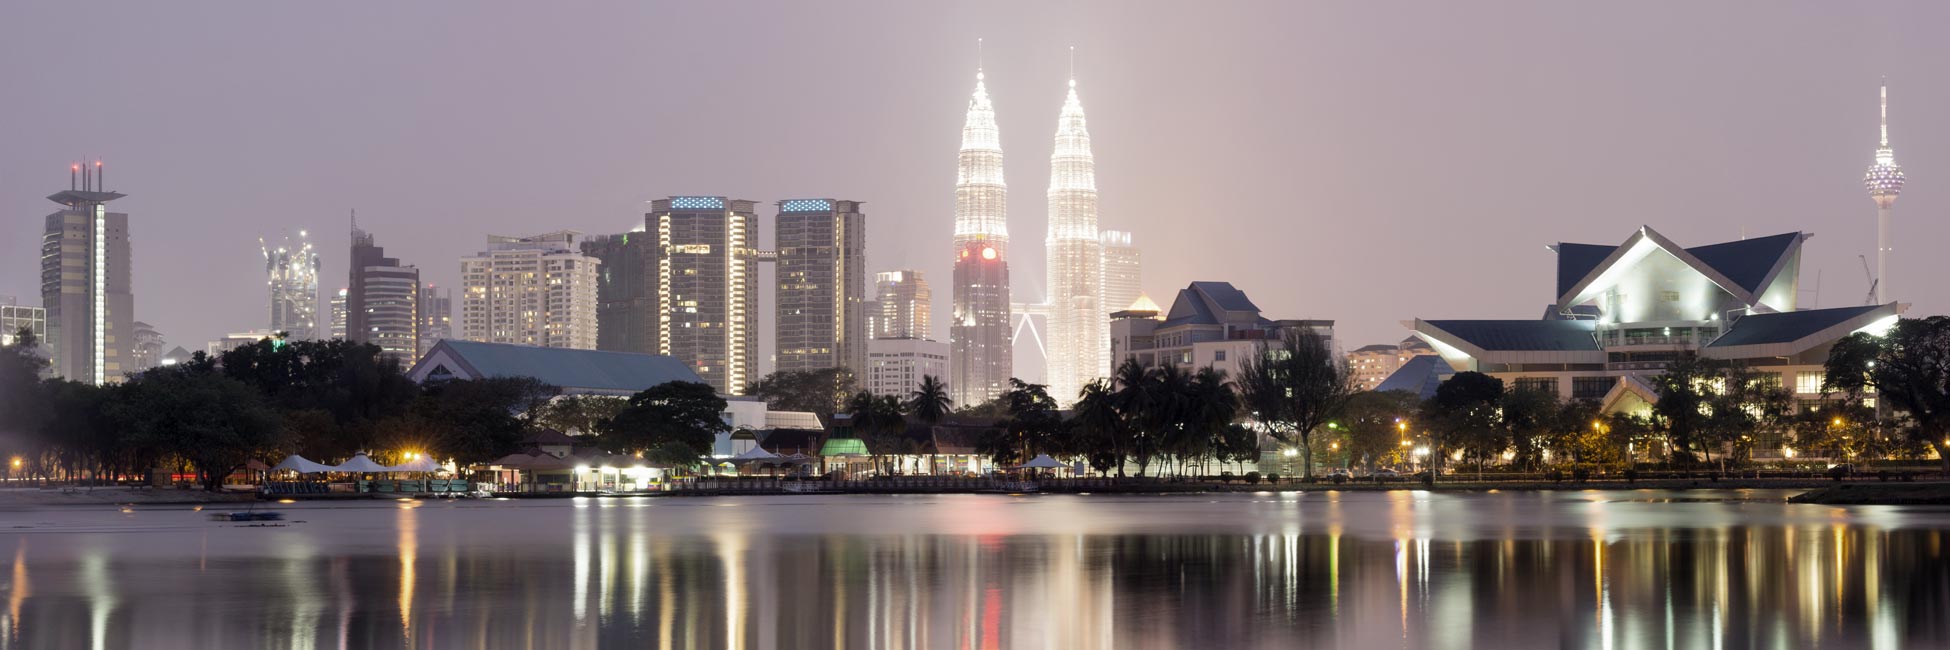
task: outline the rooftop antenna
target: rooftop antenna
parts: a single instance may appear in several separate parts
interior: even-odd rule
[[[1075,46],[1069,46],[1069,74],[1070,84],[1073,88],[1075,84]]]
[[[80,168],[80,163],[71,163],[71,182],[70,187],[71,191],[78,189],[78,180]]]
[[[95,163],[96,179],[96,183],[98,191],[106,191],[105,178],[105,168],[101,160],[97,159]]]
[[[980,73],[983,67],[983,38],[978,37],[978,73]]]

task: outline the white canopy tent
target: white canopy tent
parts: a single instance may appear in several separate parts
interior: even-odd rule
[[[270,470],[273,471],[293,471],[303,474],[310,474],[336,471],[333,467],[325,465],[307,459],[295,454],[288,457]]]
[[[361,452],[345,462],[329,468],[329,471],[364,473],[380,473],[392,471],[370,459],[365,453]]]
[[[735,462],[766,461],[777,461],[783,458],[778,455],[755,446],[755,447],[730,459]]]
[[[413,460],[397,465],[385,468],[389,472],[434,472],[439,471],[443,468],[439,463],[425,456],[419,456]]]
[[[1016,466],[1016,469],[1062,469],[1068,467],[1048,455],[1040,454],[1024,464]]]

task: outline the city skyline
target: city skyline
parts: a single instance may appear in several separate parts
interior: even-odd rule
[[[1652,225],[1685,240],[1717,241],[1786,230],[1814,231],[1804,301],[1828,307],[1857,304],[1870,287],[1857,257],[1876,254],[1875,227],[1857,186],[1877,117],[1865,99],[1888,76],[1907,171],[1943,168],[1949,134],[1928,119],[1950,104],[1950,87],[1931,83],[1920,62],[1940,60],[1945,49],[1917,29],[1947,16],[1941,6],[1894,6],[1870,20],[1840,7],[1804,7],[1760,14],[1713,6],[1682,26],[1651,10],[1548,11],[1505,26],[1469,10],[1439,14],[1505,46],[1457,52],[1451,30],[1417,21],[1388,28],[1364,8],[1220,8],[1194,15],[1169,6],[1107,23],[1079,19],[1118,14],[1107,4],[904,9],[876,19],[920,26],[766,70],[754,63],[798,38],[757,39],[758,54],[682,65],[656,62],[655,52],[691,43],[599,45],[621,73],[667,88],[693,86],[801,89],[809,69],[858,89],[891,114],[757,104],[721,112],[615,94],[580,76],[550,80],[577,103],[599,98],[596,119],[561,125],[556,101],[476,102],[499,75],[527,81],[567,60],[526,63],[475,46],[458,32],[486,18],[454,11],[456,54],[376,26],[387,16],[423,20],[432,14],[409,8],[377,9],[246,33],[220,12],[186,33],[227,33],[233,40],[159,43],[141,28],[186,12],[112,3],[104,8],[13,6],[0,10],[10,54],[59,47],[25,26],[89,17],[107,44],[70,56],[122,93],[168,100],[261,69],[251,62],[210,63],[239,48],[268,48],[301,74],[265,81],[270,91],[223,108],[200,100],[155,102],[144,115],[125,102],[63,98],[60,73],[27,67],[0,68],[24,95],[51,99],[21,108],[21,121],[39,124],[0,165],[0,202],[17,216],[0,229],[10,267],[0,270],[0,294],[36,296],[34,219],[51,177],[79,151],[100,153],[118,168],[118,207],[136,215],[136,312],[176,345],[204,341],[258,320],[259,303],[201,298],[262,292],[261,261],[244,251],[262,233],[332,222],[358,207],[394,255],[440,285],[459,286],[454,265],[486,232],[536,232],[532,214],[561,215],[559,227],[621,233],[654,197],[695,190],[768,199],[808,195],[854,196],[897,218],[876,221],[867,271],[912,268],[949,279],[938,245],[950,230],[944,133],[960,120],[975,38],[982,37],[1009,166],[1020,179],[1047,175],[1046,107],[1060,99],[1066,49],[1074,43],[1088,66],[1092,102],[1119,108],[1094,120],[1107,214],[1151,248],[1143,287],[1154,296],[1193,280],[1230,280],[1275,313],[1335,319],[1349,347],[1398,340],[1412,312],[1484,317],[1532,310],[1537,287],[1495,286],[1550,259],[1534,232],[1569,240],[1608,239],[1620,223]],[[1893,255],[1884,274],[1914,314],[1942,312],[1950,301],[1917,280],[1938,275],[1927,255]],[[1525,241],[1444,272],[1459,281],[1438,290],[1421,274],[1384,269],[1388,258],[1442,260],[1462,241],[1483,249],[1484,237]],[[1900,233],[1906,242],[1944,239],[1943,198],[1922,183],[1905,190]],[[1038,242],[1017,242],[1009,261],[1017,300],[1035,302],[1046,281]],[[350,34],[372,43],[347,66],[288,49]],[[861,7],[776,8],[784,25],[842,24],[859,18]],[[518,34],[572,23],[567,13],[524,8],[495,33]],[[690,8],[625,16],[604,32],[663,19],[720,20],[735,9]],[[878,160],[826,166],[810,153],[859,138]],[[1043,231],[1041,196],[1019,191],[1011,211],[1017,232]],[[325,278],[345,277],[342,233],[317,229]],[[1174,24],[1205,26],[1241,24],[1251,38],[1198,28],[1184,47],[1152,52]],[[1658,39],[1671,45],[1627,63],[1610,54],[1625,39]],[[291,112],[324,125],[332,143],[278,131]],[[703,146],[713,137],[730,152],[788,143],[754,166]],[[482,70],[416,91],[432,65]],[[771,356],[770,287],[760,290],[762,359]],[[1302,38],[1268,39],[1261,24],[1304,24]],[[1208,214],[1237,215],[1232,227],[1183,229]],[[507,138],[474,138],[483,128],[532,123]],[[1340,56],[1372,61],[1360,75],[1333,69]],[[1721,45],[1728,32],[1755,35],[1731,53]],[[1416,296],[1416,308],[1373,300],[1374,295]],[[541,196],[574,187],[570,206]],[[376,74],[372,93],[342,92]],[[1521,197],[1506,187],[1516,173],[1527,178]],[[469,108],[452,121],[433,121],[460,104]],[[402,71],[376,66],[417,60]]]

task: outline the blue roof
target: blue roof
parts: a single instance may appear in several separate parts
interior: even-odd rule
[[[1599,349],[1592,335],[1596,322],[1591,320],[1431,320],[1426,323],[1487,351],[1595,351]]]
[[[1224,323],[1224,318],[1213,312],[1214,308],[1224,311],[1250,311],[1256,316],[1260,310],[1244,293],[1226,282],[1200,281],[1191,283],[1186,289],[1180,290],[1160,327],[1190,324],[1218,325]]]
[[[471,374],[478,377],[531,377],[566,390],[579,389],[635,393],[671,381],[702,382],[701,378],[683,362],[671,356],[451,340],[441,340],[420,363],[425,363],[444,347]]]
[[[1198,291],[1223,310],[1232,311],[1248,311],[1257,312],[1261,310],[1242,292],[1228,282],[1201,281],[1191,283],[1190,288]]]
[[[1739,318],[1727,332],[1712,342],[1708,347],[1718,347],[1793,342],[1880,308],[1880,304],[1867,306],[1806,310],[1790,312],[1749,315]]]
[[[1456,372],[1449,364],[1436,355],[1418,355],[1405,363],[1376,387],[1375,391],[1380,392],[1400,390],[1416,394],[1419,399],[1427,400],[1433,398],[1440,383]]]
[[[1788,233],[1777,235],[1691,248],[1686,250],[1705,264],[1717,270],[1736,284],[1753,293],[1758,293],[1764,289],[1761,284],[1780,258],[1788,252],[1799,239],[1801,233]]]
[[[1616,250],[1617,246],[1568,243],[1561,243],[1557,245],[1558,257],[1558,272],[1557,295],[1562,296],[1586,276]]]

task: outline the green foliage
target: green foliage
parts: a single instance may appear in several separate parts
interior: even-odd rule
[[[909,398],[903,405],[904,409],[921,422],[931,426],[937,424],[953,411],[953,401],[949,396],[947,386],[938,378],[932,375],[924,375],[917,389],[909,394]]]
[[[1302,476],[1309,479],[1313,476],[1312,437],[1318,430],[1340,414],[1356,390],[1353,376],[1326,338],[1308,328],[1293,328],[1279,341],[1266,345],[1241,364],[1238,381],[1244,404],[1267,426],[1274,437],[1284,443],[1297,442],[1303,453]]]
[[[514,452],[522,439],[536,429],[527,415],[544,407],[559,390],[532,377],[440,381],[429,383],[408,413],[386,420],[383,429],[390,438],[384,449],[422,449],[464,465],[489,461]]]
[[[1498,442],[1504,440],[1498,411],[1504,395],[1503,381],[1478,372],[1466,371],[1454,374],[1439,385],[1435,396],[1424,404],[1421,417],[1431,438],[1431,466],[1438,469],[1450,450],[1460,449],[1468,456],[1482,457],[1501,450]]]
[[[625,398],[599,395],[564,395],[553,399],[531,413],[531,418],[536,424],[572,435],[595,435],[603,423],[613,418],[629,405]]]
[[[1950,317],[1932,316],[1927,318],[1900,320],[1883,336],[1860,333],[1849,335],[1832,346],[1826,365],[1825,390],[1839,391],[1857,400],[1869,394],[1879,395],[1892,409],[1903,414],[1900,419],[1889,424],[1909,442],[1934,448],[1942,461],[1946,472],[1950,472]]]
[[[844,367],[799,371],[776,371],[747,386],[746,394],[756,396],[766,401],[772,410],[813,412],[824,422],[829,424],[832,415],[842,409],[845,401],[857,390],[855,376]]]
[[[728,403],[707,384],[692,382],[668,382],[630,396],[627,406],[600,429],[599,441],[611,451],[631,453],[656,451],[667,463],[672,459],[683,461],[675,465],[685,466],[694,465],[697,459],[710,452],[717,434],[729,432],[730,428],[721,416]]]
[[[1399,441],[1403,439],[1407,425],[1415,417],[1420,401],[1415,394],[1405,391],[1388,391],[1384,392],[1364,391],[1351,396],[1339,422],[1341,426],[1336,431],[1341,448],[1349,457],[1371,468],[1377,463],[1398,464],[1405,460]]]
[[[999,464],[1018,464],[1033,458],[1038,454],[1065,455],[1070,452],[1066,424],[1061,417],[1055,401],[1047,392],[1047,386],[1040,384],[1030,384],[1011,378],[1011,389],[1004,394],[1009,416],[1004,429],[1008,443],[990,451],[992,458]]]
[[[162,370],[141,374],[111,389],[112,397],[103,401],[104,416],[135,441],[134,447],[146,447],[191,461],[206,489],[215,490],[227,474],[241,467],[252,457],[273,455],[287,444],[279,414],[267,405],[263,395],[245,383],[208,372]]]

